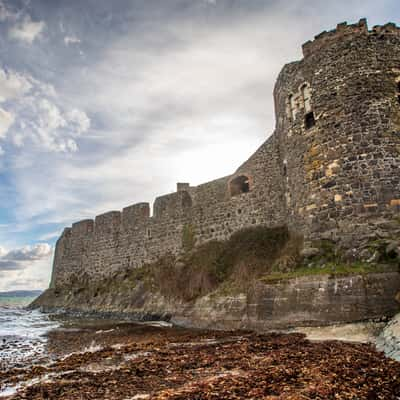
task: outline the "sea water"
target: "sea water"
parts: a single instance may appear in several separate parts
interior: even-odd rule
[[[50,316],[37,310],[27,310],[25,307],[35,298],[29,297],[0,297],[0,368],[4,368],[16,366],[23,366],[27,363],[41,363],[46,343],[46,333],[58,326],[57,322],[52,320]]]

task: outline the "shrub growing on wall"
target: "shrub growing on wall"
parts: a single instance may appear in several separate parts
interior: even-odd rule
[[[191,251],[194,247],[196,243],[196,233],[194,225],[190,224],[186,224],[188,225],[184,225],[182,233],[182,246],[185,252],[187,252]]]

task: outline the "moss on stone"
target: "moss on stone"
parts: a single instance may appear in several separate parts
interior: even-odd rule
[[[156,287],[163,296],[176,298],[186,301],[191,301],[215,291],[220,288],[228,291],[232,289],[241,290],[256,277],[270,270],[282,252],[290,238],[287,227],[268,228],[264,227],[255,227],[238,231],[225,241],[210,241],[186,253],[181,259],[162,258],[156,263],[145,267],[150,271],[153,287]]]
[[[126,271],[101,282],[95,282],[83,286],[90,287],[89,297],[105,296],[110,293],[124,294],[127,298],[140,287],[148,293],[160,295],[167,299],[190,302],[207,295],[218,296],[234,295],[240,293],[246,293],[253,287],[255,282],[272,283],[304,276],[321,275],[342,276],[392,271],[398,269],[397,265],[379,261],[375,264],[358,262],[346,263],[333,241],[329,240],[315,241],[311,244],[319,249],[320,253],[310,260],[301,258],[299,254],[303,244],[302,238],[290,233],[286,227],[267,228],[262,226],[244,229],[233,234],[228,240],[222,241],[213,240],[196,247],[193,240],[194,227],[188,225],[186,232],[187,247],[183,255],[166,254],[155,262],[141,267]],[[378,249],[383,253],[385,241],[370,242],[371,249]]]
[[[303,266],[295,270],[288,272],[284,272],[276,271],[262,277],[260,281],[264,283],[275,283],[284,280],[292,279],[307,276],[313,276],[324,275],[335,276],[364,275],[372,273],[381,273],[399,270],[394,265],[376,264],[372,264],[360,262],[356,262],[354,263],[328,263],[322,266],[312,265],[314,266]]]
[[[196,243],[196,230],[194,225],[192,224],[187,224],[183,226],[182,235],[182,246],[185,252],[187,252],[191,251],[194,247]]]
[[[296,258],[299,249],[292,243],[292,237],[286,227],[267,228],[261,226],[242,230],[235,233],[226,241],[211,241],[194,248],[193,235],[194,227],[187,227],[187,244],[186,251],[183,256],[178,257],[168,254],[155,262],[132,270],[106,281],[100,283],[96,290],[99,294],[111,290],[128,292],[139,284],[144,285],[147,291],[158,293],[167,298],[171,298],[189,302],[220,289],[227,292],[243,290],[258,277],[278,267],[278,260],[291,254],[291,258]]]

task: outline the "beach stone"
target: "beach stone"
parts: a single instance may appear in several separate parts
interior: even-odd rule
[[[384,353],[400,362],[400,312],[388,323],[384,329],[377,340],[376,345],[378,349],[385,352]]]

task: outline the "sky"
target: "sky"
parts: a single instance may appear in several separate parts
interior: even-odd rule
[[[164,0],[0,0],[0,291],[23,289],[45,289],[49,283],[55,242],[65,226],[77,221],[143,201],[153,203],[156,196],[175,191],[176,182],[189,182],[194,185],[230,174],[256,150],[273,131],[275,122],[272,93],[276,77],[284,64],[302,58],[301,45],[323,30],[331,30],[341,21],[353,23],[366,16],[370,27],[391,21],[400,24],[400,4],[399,0],[338,0],[334,2],[308,0]]]

